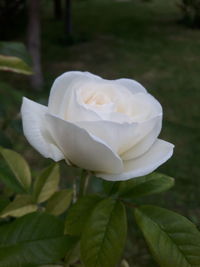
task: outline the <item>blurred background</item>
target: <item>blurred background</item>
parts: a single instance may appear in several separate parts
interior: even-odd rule
[[[164,207],[170,208],[185,215],[200,226],[200,65],[200,0],[62,0],[0,0],[0,146],[11,148],[23,154],[29,162],[35,171],[49,164],[49,160],[43,159],[37,152],[32,149],[23,136],[20,117],[20,108],[23,95],[46,105],[53,80],[62,73],[71,70],[89,71],[108,79],[114,79],[123,77],[135,79],[144,85],[160,102],[164,110],[163,127],[161,137],[175,145],[175,152],[173,158],[157,170],[175,178],[176,185],[171,191],[157,196],[145,198],[143,202],[148,203],[158,203]],[[157,266],[149,255],[140,233],[132,227],[127,246],[126,258],[129,262],[131,267],[142,266]],[[34,75],[28,75],[33,69]]]

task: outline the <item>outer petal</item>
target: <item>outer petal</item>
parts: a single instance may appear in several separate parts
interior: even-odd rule
[[[160,133],[162,121],[162,114],[161,114],[141,123],[138,123],[137,128],[136,126],[135,132],[132,139],[130,143],[129,149],[128,149],[120,154],[120,156],[123,160],[127,160],[132,159],[137,156],[133,154],[135,153],[138,156],[142,155],[145,152],[149,149],[150,145],[146,147],[142,145],[143,146],[140,146],[141,142],[145,140],[144,138],[146,138],[152,134],[151,138],[146,141],[147,143],[145,144],[152,142],[151,144],[156,141],[156,139]],[[140,150],[141,148],[141,152],[140,154]],[[135,146],[135,151],[134,149]],[[137,147],[137,152],[136,150]],[[154,137],[154,141],[153,139]]]
[[[93,135],[99,138],[115,151],[118,155],[128,150],[131,146],[134,140],[137,135],[137,130],[138,124],[136,123],[118,123],[110,121],[104,121],[92,121],[88,122],[88,121],[77,122],[76,124],[83,128]]]
[[[101,80],[101,78],[100,77],[87,72],[74,71],[70,71],[63,74],[56,79],[53,84],[51,89],[48,106],[50,112],[54,114],[60,115],[60,110],[62,106],[62,103],[66,105],[67,105],[67,103],[63,103],[66,94],[71,94],[71,90],[73,90],[79,84],[90,81],[91,80],[97,80],[97,79]]]
[[[39,104],[26,98],[23,98],[23,101],[21,109],[22,121],[24,134],[31,145],[40,153],[44,156],[44,157],[53,159],[54,161],[58,161],[64,158],[64,156],[62,153],[52,141],[50,137],[46,128],[45,117],[45,115],[47,111],[47,107]]]
[[[138,82],[134,80],[125,78],[121,78],[123,79],[119,79],[115,80],[115,82],[122,85],[131,91],[133,94],[138,93],[145,93],[147,92],[145,88]]]
[[[73,163],[78,166],[82,168],[88,169],[94,171],[102,171],[108,173],[118,173],[122,171],[123,167],[122,161],[118,155],[112,151],[110,147],[106,145],[103,141],[96,137],[90,134],[85,130],[72,123],[63,120],[53,115],[47,114],[46,116],[51,134],[54,139],[67,158]]]
[[[165,162],[172,156],[173,152],[174,145],[165,141],[158,139],[157,140],[147,152],[140,157],[137,158],[132,160],[126,161],[124,161],[124,168],[123,172],[115,175],[114,174],[98,173],[96,175],[106,180],[116,181],[125,180],[146,175],[152,172],[162,164]]]
[[[151,94],[147,93],[146,94],[142,93],[138,93],[134,96],[137,101],[133,104],[138,105],[139,102],[139,106],[137,106],[138,110],[138,115],[139,121],[143,121],[142,117],[143,111],[146,108],[149,113],[150,111],[149,116],[146,117],[146,119],[152,117],[162,115],[162,107],[161,105]],[[138,100],[138,104],[137,102]]]
[[[160,133],[162,125],[162,116],[157,116],[159,117],[155,117],[152,121],[153,128],[149,131],[147,131],[147,134],[137,143],[130,148],[132,149],[130,149],[120,156],[124,160],[130,160],[140,156],[149,150],[149,149],[155,141],[158,136]],[[142,130],[141,131],[142,133]]]
[[[111,147],[113,151],[120,155],[123,160],[127,160],[132,159],[141,155],[148,150],[155,141],[159,134],[161,130],[162,120],[162,114],[142,123],[120,123],[109,121],[86,121],[76,122],[76,124],[88,131],[88,132],[104,141],[107,145]]]

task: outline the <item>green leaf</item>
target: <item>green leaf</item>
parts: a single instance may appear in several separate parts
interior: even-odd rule
[[[136,220],[156,261],[158,262],[161,267],[187,267],[200,266],[200,233],[197,229],[195,225],[190,221],[184,217],[176,213],[163,208],[147,205],[148,206],[143,206],[135,210],[135,214]]]
[[[0,161],[0,181],[7,187],[13,191],[17,193],[21,193],[26,192],[25,190],[19,182],[15,177],[11,171],[9,171],[6,165],[6,164],[7,163],[3,164],[5,162]]]
[[[115,267],[120,259],[124,248],[126,238],[127,226],[125,209],[122,203],[118,201],[111,199],[105,199],[98,203],[95,208],[86,225],[82,235],[81,242],[81,254],[84,266],[89,267]]]
[[[65,253],[69,250],[76,240],[72,237],[66,236],[63,235],[64,226],[62,221],[55,217],[49,214],[41,213],[32,213],[18,219],[11,223],[4,225],[0,227],[0,266],[5,267],[30,267],[38,265],[51,264],[59,260],[64,257]]]
[[[65,212],[68,208],[71,202],[73,193],[73,190],[69,189],[65,189],[67,190],[62,190],[55,193],[54,194],[49,200],[46,207],[46,211],[54,215],[59,215]]]
[[[120,267],[130,267],[129,263],[124,259],[123,259],[121,263]]]
[[[81,235],[81,234],[88,219],[93,210],[99,201],[103,200],[102,199],[100,196],[96,195],[89,195],[81,198],[68,210],[67,219],[66,217],[65,232],[66,234],[77,235]]]
[[[146,196],[148,195],[160,193],[169,189],[174,185],[174,179],[166,175],[159,173],[152,173],[150,174],[142,177],[121,182],[119,188],[119,196],[125,198],[129,199],[133,198]]]
[[[29,75],[33,74],[33,73],[30,67],[23,61],[19,58],[11,56],[8,56],[0,55],[0,70],[15,72],[21,74]]]
[[[58,164],[54,164],[44,170],[43,171],[37,178],[34,184],[34,197],[38,204],[39,203],[46,201],[48,199],[57,191],[60,178],[59,170],[59,166]]]
[[[31,174],[28,163],[26,161],[20,154],[14,151],[13,150],[0,148],[0,152],[4,158],[8,165],[19,182],[27,191],[30,189],[31,183]]]
[[[31,63],[31,58],[24,44],[19,42],[0,42],[0,54],[4,55],[17,57],[21,59],[25,62],[30,65]]]
[[[16,217],[20,217],[26,214],[36,211],[38,207],[36,206],[38,205],[33,204],[31,197],[28,195],[20,195],[22,196],[17,196],[17,198],[6,206],[0,214],[0,217],[3,218],[9,216]]]
[[[28,53],[25,47],[22,43],[12,42],[0,42],[0,68],[1,70],[17,72],[18,73],[25,74],[29,75],[33,73],[30,67],[31,61],[30,55]]]

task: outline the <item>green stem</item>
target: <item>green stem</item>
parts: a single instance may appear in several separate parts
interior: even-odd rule
[[[89,171],[83,170],[82,171],[80,181],[79,193],[79,197],[81,197],[85,195],[86,193],[89,182],[90,175],[91,175]]]
[[[77,200],[77,177],[75,177],[73,181],[73,197],[72,201],[74,204]]]
[[[139,206],[134,203],[127,201],[121,198],[116,198],[119,200],[123,203],[124,203],[124,205],[128,206],[126,207],[139,208]]]

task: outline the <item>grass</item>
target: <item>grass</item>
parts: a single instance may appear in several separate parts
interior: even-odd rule
[[[64,41],[63,26],[62,22],[54,22],[48,9],[43,17],[42,42],[42,51],[43,67],[46,83],[45,93],[38,95],[31,93],[27,88],[26,95],[45,103],[51,84],[55,77],[66,71],[73,70],[86,70],[109,79],[127,77],[135,79],[142,83],[162,104],[164,111],[162,138],[175,144],[175,152],[173,157],[158,170],[176,178],[176,187],[168,193],[151,198],[145,199],[146,203],[153,202],[179,211],[200,225],[200,144],[200,126],[199,122],[200,107],[199,103],[200,95],[200,77],[199,73],[200,67],[200,31],[187,28],[179,23],[181,16],[175,0],[157,0],[145,2],[139,0],[131,1],[99,0],[76,0],[73,6],[73,32],[74,44],[68,47]],[[143,242],[139,240],[135,246],[131,245],[127,256],[133,267],[140,266],[155,266],[145,249]],[[38,162],[38,157],[29,147],[27,154],[34,163]],[[23,89],[27,87],[25,79],[22,83]]]

